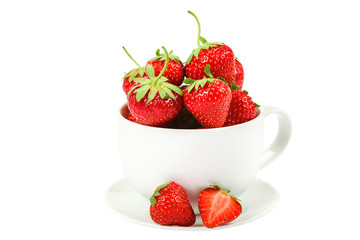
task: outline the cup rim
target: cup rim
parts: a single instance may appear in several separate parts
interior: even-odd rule
[[[261,106],[256,109],[256,117],[253,119],[244,123],[239,124],[230,126],[225,126],[217,128],[210,128],[188,129],[184,129],[168,128],[164,127],[148,126],[133,122],[127,119],[127,117],[123,115],[129,113],[128,105],[127,103],[123,103],[120,108],[118,112],[119,116],[119,121],[123,122],[123,123],[132,127],[137,127],[139,128],[151,130],[151,129],[156,130],[162,131],[181,132],[202,132],[217,131],[221,131],[235,128],[244,127],[248,125],[256,122],[259,121],[264,113],[264,108]]]

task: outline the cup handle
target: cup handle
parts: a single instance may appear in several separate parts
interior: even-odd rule
[[[278,157],[283,151],[289,142],[292,130],[290,117],[286,112],[278,108],[270,106],[262,106],[260,111],[264,111],[264,115],[263,120],[267,116],[271,114],[276,114],[278,121],[278,131],[276,136],[274,140],[271,144],[263,153],[262,158],[262,162],[260,168],[261,169],[268,165]]]

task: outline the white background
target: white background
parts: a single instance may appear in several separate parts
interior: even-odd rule
[[[355,1],[186,1],[15,1],[0,2],[0,239],[123,239],[125,235],[151,237],[159,236],[172,239],[235,237],[243,239],[322,239],[328,237],[347,239],[359,239],[359,157],[359,140],[358,90],[360,58],[359,11]],[[244,87],[257,103],[276,106],[288,111],[293,123],[293,136],[287,149],[274,163],[259,173],[259,177],[272,185],[280,192],[281,200],[274,210],[260,219],[237,227],[205,232],[169,231],[142,226],[123,219],[110,210],[105,204],[104,195],[108,187],[123,177],[117,147],[117,109],[126,100],[121,88],[121,79],[124,73],[136,67],[120,48],[124,45],[142,66],[163,45],[177,54],[184,62],[196,44],[197,27],[194,19],[186,10],[195,11],[202,24],[202,34],[207,40],[224,42],[231,47],[244,66],[245,74]]]

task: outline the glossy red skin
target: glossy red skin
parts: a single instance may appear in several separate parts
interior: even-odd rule
[[[235,62],[235,79],[234,81],[236,85],[239,89],[240,90],[242,89],[244,80],[244,72],[242,64],[236,59]]]
[[[203,190],[199,195],[198,204],[200,214],[204,225],[209,228],[213,228],[230,222],[236,219],[240,215],[242,211],[242,207],[240,203],[234,199],[228,194],[212,188],[208,188]]]
[[[187,108],[201,125],[206,128],[213,128],[222,127],[226,120],[232,97],[231,94],[231,90],[222,80],[215,79],[213,83],[207,82],[203,87],[199,86],[198,91],[194,88],[189,92],[188,90],[184,89],[184,102]]]
[[[127,118],[130,122],[131,121],[136,123],[137,121],[135,117],[131,114],[131,113],[130,111]]]
[[[166,99],[162,99],[158,93],[148,104],[146,104],[148,97],[148,92],[138,103],[136,99],[136,94],[131,92],[128,97],[128,107],[133,117],[136,119],[137,123],[150,126],[155,126],[162,127],[166,125],[178,115],[182,108],[183,104],[183,97],[174,92],[173,93],[175,96],[175,100],[171,98]]]
[[[237,90],[232,90],[232,99],[228,115],[225,123],[224,126],[230,126],[240,124],[251,120],[255,118],[256,116],[256,109],[255,105],[249,96],[246,95],[243,91]]]
[[[150,214],[153,221],[161,225],[169,225],[190,226],[195,223],[196,217],[183,187],[171,181],[164,189],[159,190],[160,196],[155,196],[156,201],[157,201],[155,205],[150,205]]]
[[[174,85],[179,86],[183,83],[184,77],[184,72],[183,65],[181,61],[177,61],[170,59],[169,58],[169,62],[167,68],[164,73],[163,76],[167,78],[168,78],[168,82],[173,84]],[[152,61],[148,61],[145,67],[149,64],[153,66],[155,76],[158,76],[164,67],[166,61],[162,61],[154,60]]]
[[[230,47],[226,45],[219,45],[214,47],[209,47],[208,49],[204,49],[200,50],[198,57],[193,56],[192,60],[187,64],[185,64],[185,71],[186,77],[196,80],[202,79],[207,76],[204,69],[206,65],[210,64],[210,71],[214,78],[223,77],[228,83],[231,87],[231,82],[235,80],[235,65],[234,58],[235,60],[234,54]]]

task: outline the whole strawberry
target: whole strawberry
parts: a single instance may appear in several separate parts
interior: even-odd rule
[[[146,69],[148,78],[134,78],[134,81],[138,82],[139,84],[133,87],[128,94],[128,107],[132,116],[136,119],[137,123],[150,126],[165,126],[177,116],[183,107],[182,91],[178,86],[168,83],[168,79],[162,76],[165,71],[169,61],[167,50],[163,47],[167,57],[165,65],[161,73],[155,77],[153,65],[147,65]]]
[[[195,215],[185,191],[183,187],[174,182],[168,182],[157,187],[150,199],[151,204],[150,207],[150,214],[153,221],[158,224],[163,225],[171,225],[186,226],[190,226],[194,224],[196,219]]]
[[[234,82],[237,87],[241,90],[243,86],[244,78],[244,72],[243,67],[239,60],[237,59],[235,59],[235,78]]]
[[[210,187],[205,189],[200,193],[198,201],[198,206],[202,221],[205,226],[209,228],[213,228],[230,222],[236,219],[240,215],[242,211],[242,207],[237,198],[229,194],[229,190],[222,190],[218,185],[213,185]]]
[[[186,77],[196,80],[201,79],[206,76],[205,71],[205,66],[209,64],[211,68],[212,73],[215,78],[219,78],[220,77],[226,80],[229,86],[235,79],[235,64],[234,60],[235,58],[232,49],[223,43],[215,42],[207,42],[204,38],[200,36],[200,24],[198,19],[195,14],[190,11],[187,12],[194,16],[198,24],[198,38],[197,40],[198,48],[193,50],[187,61],[185,65],[185,69]],[[202,44],[201,46],[200,41]]]
[[[252,101],[251,97],[248,96],[248,92],[244,90],[245,91],[241,91],[233,82],[232,87],[232,100],[230,106],[229,113],[225,122],[224,126],[230,126],[243,123],[251,120],[255,118],[256,116],[256,108],[260,106],[258,105]]]
[[[169,62],[167,67],[163,75],[164,77],[168,78],[168,82],[175,85],[179,86],[183,83],[184,77],[184,72],[183,65],[178,56],[174,55],[171,50],[169,53]],[[165,54],[159,54],[160,50],[158,49],[157,48],[156,54],[157,56],[151,59],[147,62],[146,66],[149,64],[153,66],[154,70],[155,76],[159,75],[162,70],[163,69],[165,64],[166,58]]]
[[[146,76],[145,73],[145,68],[140,66],[132,57],[125,48],[124,46],[123,49],[126,53],[133,61],[138,67],[139,68],[135,68],[128,72],[123,78],[123,84],[122,88],[125,93],[127,95],[131,88],[132,88],[139,83],[137,82],[136,81],[135,83],[134,78],[141,78]]]
[[[193,83],[184,90],[184,102],[186,107],[201,125],[206,128],[213,128],[222,127],[226,120],[230,106],[231,100],[232,99],[231,90],[226,83],[219,79],[213,77],[210,71],[210,65],[207,65],[205,69],[206,74],[210,77],[195,81],[191,79],[185,79],[186,83]]]

